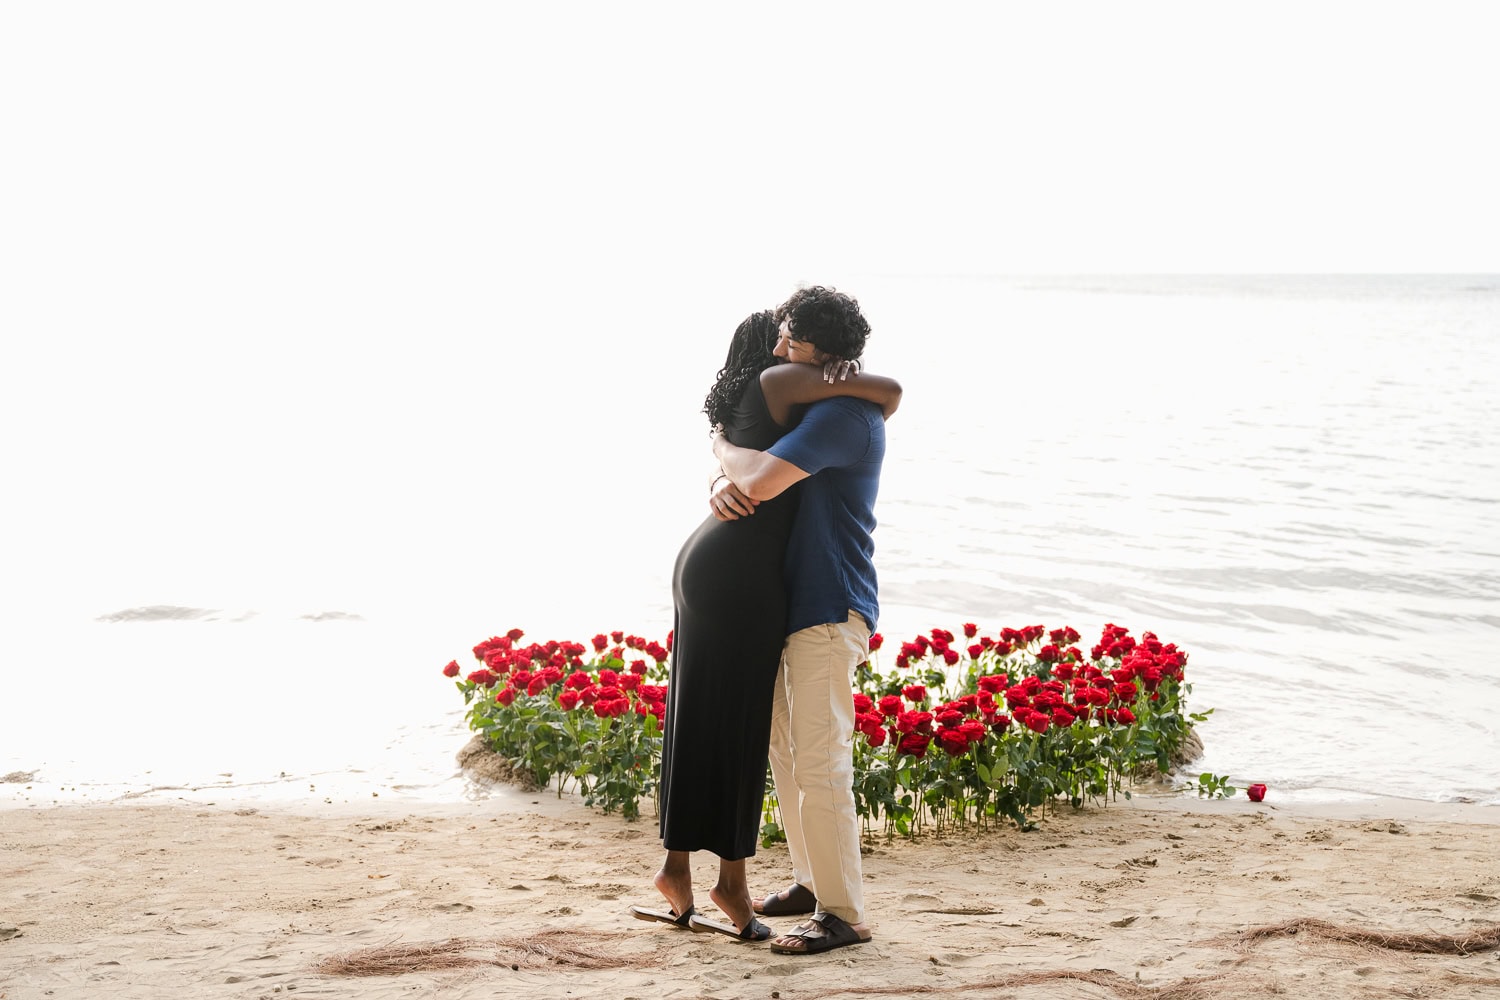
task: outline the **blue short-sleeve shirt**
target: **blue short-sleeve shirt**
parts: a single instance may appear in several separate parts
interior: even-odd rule
[[[811,404],[799,424],[770,448],[768,452],[810,474],[802,483],[798,511],[791,531],[784,564],[789,604],[787,634],[820,624],[845,622],[851,609],[860,613],[874,632],[878,616],[877,581],[873,558],[874,507],[885,449],[885,426],[880,407],[866,401],[839,396]]]

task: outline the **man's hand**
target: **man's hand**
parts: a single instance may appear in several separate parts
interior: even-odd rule
[[[736,520],[743,516],[751,516],[759,502],[747,496],[726,477],[720,480],[718,486],[711,495],[710,500],[711,511],[714,517],[722,521]]]

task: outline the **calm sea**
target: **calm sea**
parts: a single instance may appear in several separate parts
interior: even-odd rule
[[[615,628],[661,638],[670,626],[669,577],[675,550],[705,512],[706,424],[699,409],[736,321],[792,287],[731,282],[639,296],[623,282],[585,304],[524,297],[475,321],[441,315],[421,334],[375,336],[334,324],[276,335],[230,328],[212,343],[174,331],[23,348],[38,381],[13,385],[10,403],[37,432],[10,437],[0,741],[0,770],[32,777],[0,785],[0,801],[51,802],[122,797],[458,799],[480,793],[455,774],[452,755],[466,740],[457,696],[438,670],[482,638],[515,626],[538,638],[581,639]],[[902,379],[906,400],[891,423],[877,537],[885,635],[899,639],[932,627],[1075,626],[1091,643],[1106,622],[1153,633],[1188,650],[1192,708],[1212,710],[1198,767],[1302,801],[1373,797],[1500,802],[1500,277],[937,277],[839,276],[872,318],[871,367]]]

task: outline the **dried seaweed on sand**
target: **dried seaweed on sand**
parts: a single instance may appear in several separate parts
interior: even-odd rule
[[[1329,941],[1347,943],[1371,948],[1424,954],[1465,955],[1500,948],[1500,924],[1487,925],[1462,934],[1414,934],[1358,928],[1310,918],[1300,918],[1280,923],[1255,927],[1214,938],[1209,943],[1235,945],[1243,949],[1268,938],[1301,935]]]
[[[607,969],[649,968],[661,964],[655,950],[639,948],[638,940],[625,935],[562,929],[547,929],[532,934],[480,939],[454,938],[439,942],[385,945],[326,958],[315,969],[323,975],[350,977],[385,976],[424,972],[447,971],[484,966],[532,967],[557,966],[594,970]],[[633,943],[626,955],[607,946],[628,939]]]

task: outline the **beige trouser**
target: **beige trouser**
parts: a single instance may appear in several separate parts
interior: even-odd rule
[[[855,667],[868,658],[870,632],[862,616],[851,610],[846,623],[818,625],[793,633],[787,640],[775,687],[770,746],[770,763],[796,881],[815,892],[819,912],[829,912],[852,924],[862,922],[864,914],[859,833],[852,788],[854,713],[851,690]]]

